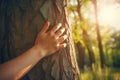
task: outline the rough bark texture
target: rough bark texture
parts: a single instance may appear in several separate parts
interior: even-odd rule
[[[74,51],[73,43],[71,35],[71,30],[67,20],[67,15],[66,10],[67,4],[67,0],[3,0],[1,1],[0,10],[0,63],[2,63],[15,57],[20,55],[22,53],[28,49],[33,46],[37,33],[40,31],[44,24],[47,20],[50,21],[51,25],[50,28],[57,23],[61,22],[62,24],[68,31],[67,34],[68,32],[69,37],[67,41],[68,42],[68,46],[64,49],[60,50],[61,51],[56,52],[57,54],[52,55],[43,59],[27,74],[20,80],[80,80],[80,76],[78,68]]]

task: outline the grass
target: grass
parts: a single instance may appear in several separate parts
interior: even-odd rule
[[[81,74],[82,80],[120,80],[120,68],[107,68],[103,69],[99,68],[93,68],[93,70],[88,69],[85,71],[81,71]]]

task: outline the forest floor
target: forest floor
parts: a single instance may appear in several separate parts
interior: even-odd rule
[[[89,70],[89,69],[85,71],[81,71],[81,74],[82,80],[120,80],[120,68],[108,68],[102,69],[98,68],[98,69]]]

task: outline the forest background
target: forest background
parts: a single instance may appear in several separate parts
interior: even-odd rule
[[[68,6],[69,21],[72,29],[72,33],[75,45],[77,59],[81,74],[82,80],[120,80],[120,13],[120,0],[68,0],[69,3]]]

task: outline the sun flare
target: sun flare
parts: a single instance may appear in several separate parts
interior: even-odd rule
[[[117,29],[120,29],[120,7],[118,7],[115,5],[110,5],[108,6],[102,6],[98,13],[99,24],[107,26],[113,27]]]

